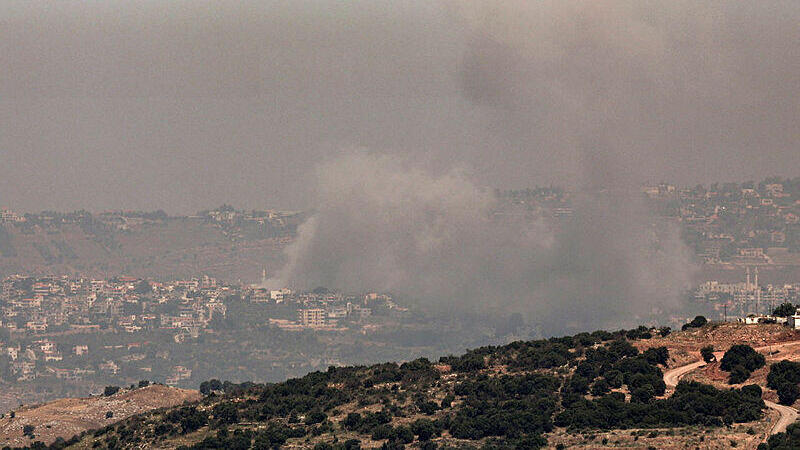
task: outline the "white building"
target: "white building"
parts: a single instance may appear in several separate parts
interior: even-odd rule
[[[282,302],[290,296],[292,292],[290,289],[285,288],[277,290],[270,290],[270,298],[277,303]]]

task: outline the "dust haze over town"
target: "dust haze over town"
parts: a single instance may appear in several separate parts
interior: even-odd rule
[[[0,207],[9,212],[0,237],[0,251],[7,260],[0,275],[154,279],[200,278],[214,270],[244,304],[259,292],[327,292],[389,295],[405,316],[390,316],[395,324],[446,318],[514,324],[508,334],[524,337],[549,336],[582,329],[666,323],[714,306],[689,304],[699,283],[724,272],[724,278],[742,277],[751,260],[730,260],[722,243],[710,257],[689,237],[686,218],[715,183],[735,183],[765,199],[766,186],[781,184],[774,211],[782,225],[735,237],[738,258],[750,258],[749,247],[782,248],[793,255],[797,239],[795,193],[800,166],[800,2],[578,1],[446,1],[197,2],[108,3],[9,1],[0,3]],[[164,232],[152,247],[174,247],[173,253],[125,253],[145,241],[128,218],[118,234],[103,227],[113,219],[68,218],[102,248],[96,261],[64,231],[36,214],[43,212],[157,211],[182,219],[140,218],[175,227],[183,238]],[[210,256],[175,256],[174,271],[147,269],[143,261],[165,263],[204,232],[202,227],[222,231],[202,244]],[[798,262],[779,264],[768,250],[762,275],[781,285],[798,281]],[[259,243],[242,244],[241,224],[223,204],[238,208],[251,219],[270,230]],[[315,367],[331,361],[358,361],[364,348],[350,341],[320,356]],[[283,303],[272,328],[290,329],[297,313]],[[412,357],[417,342],[393,353],[363,356],[367,359]],[[58,235],[29,246],[34,256],[25,261],[25,236]],[[479,345],[507,336],[496,330],[463,345]],[[705,243],[734,232],[700,230]],[[300,327],[308,324],[310,307],[298,307]],[[433,350],[460,348],[455,337]],[[763,235],[773,240],[768,245],[753,244]],[[519,194],[540,185],[540,194]]]

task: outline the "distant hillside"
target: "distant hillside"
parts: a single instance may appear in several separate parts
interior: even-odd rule
[[[272,272],[281,267],[282,249],[286,242],[287,236],[249,233],[241,237],[231,235],[229,231],[215,223],[196,218],[169,218],[164,220],[150,221],[125,229],[118,229],[93,222],[25,226],[13,224],[0,225],[0,277],[18,273],[29,275],[66,274],[103,277],[107,276],[126,275],[159,279],[177,279],[207,274],[222,280],[259,281],[263,267]]]
[[[202,396],[196,391],[173,388],[162,385],[152,385],[145,387],[123,391],[111,396],[68,399],[63,399],[35,406],[22,407],[0,419],[0,446],[16,447],[29,445],[36,440],[50,445],[59,437],[67,438],[91,429],[99,428],[137,414],[159,408],[170,407],[197,400]],[[25,431],[31,431],[25,436]]]
[[[69,448],[160,448],[223,449],[309,448],[322,449],[381,448],[497,448],[582,447],[729,448],[734,441],[753,448],[771,432],[774,415],[766,415],[761,387],[719,388],[696,382],[682,382],[668,391],[663,375],[667,366],[685,364],[686,351],[701,343],[697,336],[739,333],[742,327],[717,329],[711,324],[700,331],[693,329],[663,337],[667,330],[640,329],[609,333],[604,331],[476,349],[461,356],[447,356],[434,363],[422,358],[402,364],[387,363],[370,366],[335,367],[277,384],[235,384],[213,380],[200,385],[206,397],[194,404],[146,413],[71,439]],[[680,343],[680,361],[671,357],[669,348],[661,344]],[[774,336],[790,337],[771,327],[759,340]]]

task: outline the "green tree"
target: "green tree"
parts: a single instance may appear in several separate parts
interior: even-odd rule
[[[735,365],[730,371],[729,380],[729,384],[739,384],[744,382],[750,377],[751,373],[747,368],[741,365]]]
[[[706,363],[710,363],[711,362],[716,361],[716,357],[714,354],[714,348],[711,344],[700,349],[700,352],[703,359]]]
[[[797,308],[790,302],[787,302],[780,305],[773,310],[773,315],[780,317],[787,317],[795,314]]]
[[[720,368],[725,371],[730,371],[737,366],[741,366],[751,372],[764,366],[766,362],[765,357],[757,352],[750,346],[743,344],[737,344],[732,346],[729,350],[725,352],[720,364]]]
[[[684,330],[692,328],[699,328],[707,324],[708,323],[707,319],[703,316],[702,315],[698,315],[690,322],[684,325],[683,324],[682,330]]]
[[[778,389],[779,386],[787,382],[789,383],[796,384],[800,383],[800,363],[786,360],[781,361],[770,365],[770,371],[767,376],[767,387],[774,389]]]
[[[229,402],[222,402],[212,407],[212,413],[217,424],[222,425],[235,424],[239,421],[238,409],[235,403]]]
[[[779,399],[779,403],[791,406],[800,396],[800,389],[797,384],[786,382],[781,384],[777,390],[778,395]]]
[[[103,395],[106,396],[111,396],[115,394],[120,390],[120,386],[106,386],[104,389]]]

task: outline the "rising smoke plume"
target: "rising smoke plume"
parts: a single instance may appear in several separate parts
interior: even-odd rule
[[[304,288],[323,286],[347,290],[378,290],[392,292],[423,303],[425,307],[441,313],[506,314],[518,311],[549,334],[584,325],[618,326],[647,318],[656,311],[669,311],[679,307],[679,294],[689,280],[688,254],[672,230],[657,239],[652,217],[644,214],[635,198],[624,193],[578,195],[575,216],[558,225],[544,215],[527,217],[499,209],[498,200],[489,190],[476,186],[464,172],[456,170],[437,176],[391,157],[355,153],[321,166],[318,171],[319,195],[314,215],[300,229],[298,239],[288,249],[289,264],[269,283]]]
[[[464,172],[431,173],[395,157],[355,154],[320,167],[316,215],[303,228],[281,279],[291,283],[393,291],[445,310],[488,312],[520,311],[550,333],[569,326],[630,324],[655,312],[672,312],[681,307],[681,295],[691,281],[693,264],[677,230],[658,220],[642,205],[638,190],[641,167],[669,167],[673,159],[695,153],[726,155],[727,149],[739,155],[743,145],[763,145],[775,149],[792,146],[797,133],[786,133],[787,120],[797,116],[798,101],[779,94],[798,79],[783,61],[797,61],[796,51],[774,31],[785,28],[785,19],[735,1],[714,5],[680,2],[621,1],[608,3],[586,1],[494,2],[480,0],[448,3],[454,21],[465,26],[466,48],[459,70],[462,95],[486,113],[486,129],[520,151],[495,154],[487,147],[484,160],[515,158],[567,174],[562,183],[576,191],[573,217],[557,224],[543,216],[522,220],[496,217],[497,199]],[[774,3],[775,9],[787,8],[788,16],[797,17],[797,7]]]

